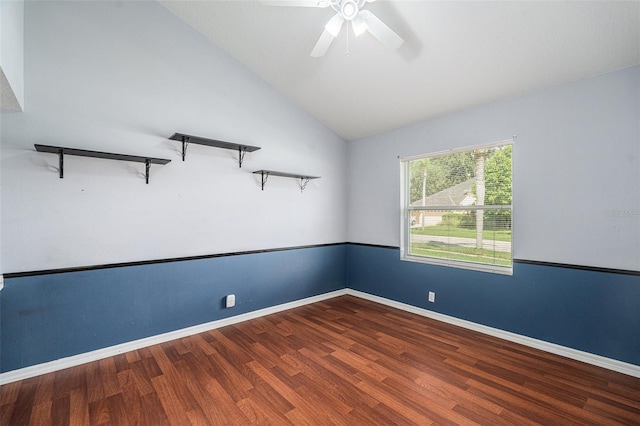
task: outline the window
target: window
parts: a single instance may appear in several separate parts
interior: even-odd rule
[[[403,260],[414,261],[507,274],[512,274],[512,141],[429,154],[422,156],[401,159],[402,224],[401,235],[401,256]]]

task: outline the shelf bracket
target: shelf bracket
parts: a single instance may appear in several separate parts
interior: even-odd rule
[[[247,147],[245,146],[240,146],[238,147],[239,161],[239,169],[240,167],[241,169],[244,158],[244,157],[247,151]]]
[[[151,161],[150,159],[146,159],[145,162],[145,166],[146,184],[150,183],[149,182],[149,178]]]
[[[64,151],[63,149],[59,149],[58,153],[59,155],[59,178],[62,179],[64,174]]]
[[[261,171],[262,183],[262,189],[264,192],[264,187],[266,182],[267,182],[269,175],[269,173],[265,171]]]
[[[182,161],[185,161],[186,151],[189,144],[190,137],[182,135]]]
[[[311,179],[308,177],[301,177],[300,180],[300,187],[302,193]]]

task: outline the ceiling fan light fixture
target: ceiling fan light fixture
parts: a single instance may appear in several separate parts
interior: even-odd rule
[[[352,20],[352,24],[353,30],[356,36],[358,36],[365,32],[368,28],[368,25],[363,17],[363,13],[362,11]]]
[[[325,26],[326,31],[330,33],[334,38],[337,37],[338,33],[339,33],[341,28],[344,21],[344,19],[340,14],[336,14],[329,20]]]

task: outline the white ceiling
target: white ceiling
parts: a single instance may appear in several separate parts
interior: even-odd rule
[[[269,7],[257,1],[201,1],[176,0],[159,2],[165,7],[348,141],[480,105],[514,97],[537,90],[627,67],[640,63],[640,1],[592,1],[378,1],[365,6],[406,41],[398,50],[388,50],[367,32],[357,38],[344,27],[323,58],[313,58],[309,56],[326,22],[335,14],[331,8],[285,7]]]

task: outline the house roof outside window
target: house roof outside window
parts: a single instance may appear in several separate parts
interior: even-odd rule
[[[419,207],[424,205],[429,206],[441,206],[445,207],[450,206],[466,206],[475,205],[476,199],[473,193],[473,186],[477,179],[474,177],[466,181],[458,184],[426,197],[424,204],[422,198],[412,203],[411,206]]]

